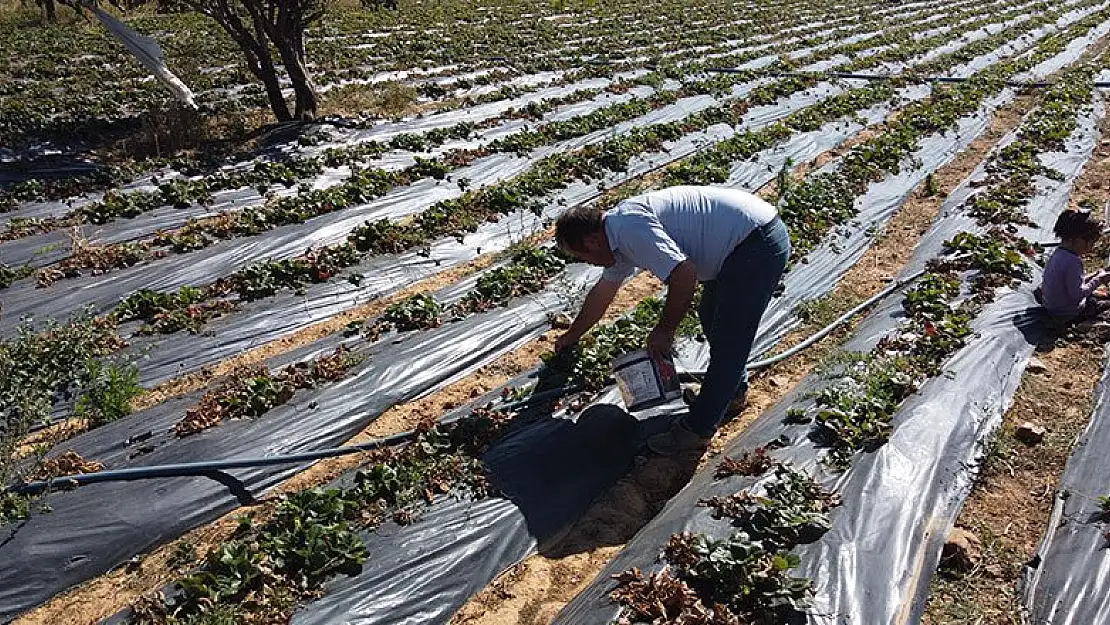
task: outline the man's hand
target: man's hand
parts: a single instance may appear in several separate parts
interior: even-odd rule
[[[674,339],[674,333],[662,327],[656,326],[648,336],[646,348],[649,354],[653,359],[660,360],[670,355],[673,347]]]
[[[572,347],[579,341],[580,337],[573,335],[568,331],[556,339],[554,349],[556,353],[560,353],[569,348]]]

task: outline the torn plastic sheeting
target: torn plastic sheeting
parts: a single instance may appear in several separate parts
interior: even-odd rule
[[[1110,622],[1110,552],[1107,548],[1107,517],[1098,498],[1107,494],[1110,481],[1110,466],[1106,461],[1106,450],[1110,448],[1110,358],[1095,392],[1096,403],[1087,426],[1079,437],[1069,456],[1057,490],[1048,530],[1042,538],[1036,554],[1023,570],[1019,587],[1027,621],[1033,625],[1081,625]]]
[[[347,378],[302,395],[256,419],[233,420],[187,438],[176,438],[169,429],[181,418],[185,400],[178,400],[122,419],[67,441],[64,447],[113,468],[262,455],[276,455],[336,446],[354,435],[390,406],[409,400],[461,372],[471,371],[547,329],[546,312],[562,307],[555,288],[518,301],[512,307],[478,315],[431,330],[408,334],[398,343],[384,340],[366,349],[368,359]],[[50,495],[51,513],[33,515],[27,523],[14,527],[11,538],[0,543],[0,559],[6,563],[0,571],[0,620],[8,620],[74,584],[103,573],[137,554],[169,540],[236,507],[236,499],[225,486],[206,478],[176,478],[139,484],[107,483]],[[247,492],[257,495],[296,473],[304,466],[241,470],[233,473]],[[595,268],[575,265],[568,269],[569,280],[584,284],[598,274]],[[129,457],[139,446],[151,449],[135,458]],[[137,437],[144,439],[130,448],[124,441]]]
[[[110,33],[118,40],[172,93],[179,102],[190,108],[196,108],[192,92],[180,79],[169,70],[164,61],[164,55],[156,40],[136,33],[117,18],[93,5],[86,6],[101,22]]]
[[[812,624],[916,622],[922,615],[941,547],[971,487],[976,462],[1013,396],[1037,339],[1039,320],[1029,287],[1039,279],[1039,271],[1018,291],[1006,291],[973,322],[975,337],[948,362],[947,374],[931,379],[894,414],[891,439],[874,453],[857,454],[850,469],[843,474],[829,473],[819,461],[821,452],[807,436],[812,426],[785,424],[787,409],[807,404],[828,382],[816,373],[806,377],[787,397],[745,429],[724,451],[735,458],[785,435],[793,444],[772,454],[814,474],[826,489],[839,491],[844,503],[831,513],[832,529],[814,543],[795,550],[803,559],[795,574],[813,579],[817,601],[807,617]],[[556,625],[608,622],[619,610],[608,598],[612,574],[637,566],[644,570],[656,570],[663,546],[672,534],[686,530],[721,535],[731,531],[726,523],[712,520],[709,510],[696,504],[703,498],[737,492],[752,480],[714,481],[712,468],[701,472],[626,547],[556,619]],[[1092,115],[1085,116],[1063,154],[1043,155],[1042,161],[1066,174],[1063,181],[1038,180],[1038,195],[1029,203],[1027,213],[1046,232],[1066,203],[1070,188],[1093,149],[1103,111],[1101,103]],[[946,201],[936,222],[924,236],[900,276],[915,273],[942,250],[943,242],[958,232],[984,230],[958,210],[985,172],[982,164]],[[847,352],[870,350],[902,318],[901,301],[892,297],[867,317],[842,349]],[[999,146],[1013,141],[1013,132]]]

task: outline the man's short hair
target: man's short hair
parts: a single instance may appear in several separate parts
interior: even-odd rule
[[[560,248],[571,250],[584,250],[586,237],[601,230],[603,226],[603,211],[599,208],[592,206],[580,206],[570,208],[561,214],[556,222],[555,241]]]

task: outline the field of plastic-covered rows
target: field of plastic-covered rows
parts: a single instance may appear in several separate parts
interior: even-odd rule
[[[832,293],[916,192],[988,130],[995,113],[1023,94],[1010,83],[1052,82],[1032,96],[1032,108],[947,198],[900,275],[927,272],[912,287],[878,305],[845,339],[831,369],[810,374],[724,446],[743,466],[724,471],[713,458],[554,617],[555,622],[917,622],[944,541],[1033,351],[1032,291],[1040,272],[1032,258],[1099,143],[1104,107],[1095,85],[1108,66],[1100,47],[1110,31],[1110,2],[1087,0],[1052,3],[1004,1],[889,3],[458,3],[403,5],[399,12],[335,11],[309,33],[308,54],[322,90],[378,83],[411,87],[423,112],[394,118],[345,118],[254,153],[165,158],[15,175],[0,192],[0,328],[6,482],[119,469],[312,452],[361,438],[404,434],[330,472],[305,462],[93,484],[32,499],[6,490],[0,503],[0,618],[81,622],[447,622],[501,573],[560,537],[639,461],[643,442],[681,403],[629,416],[607,378],[613,357],[641,345],[661,309],[657,298],[628,302],[627,315],[595,329],[568,358],[540,362],[550,324],[598,274],[550,247],[550,222],[569,205],[612,202],[641,190],[675,184],[716,184],[769,192],[790,230],[796,258],[761,324],[756,351],[767,354],[803,322],[805,305]],[[18,28],[4,33],[0,109],[5,160],[80,151],[103,135],[127,130],[169,100],[114,41],[91,26]],[[164,45],[169,66],[198,93],[202,115],[251,111],[265,101],[228,41],[198,15],[147,15],[127,21]],[[1042,622],[1099,621],[1102,575],[1107,562],[1094,534],[1046,542],[1029,603]],[[375,420],[481,374],[494,383],[375,428]],[[1068,467],[1074,489],[1099,490],[1097,446],[1085,444]],[[690,323],[681,365],[701,370],[709,355]],[[530,394],[573,382],[580,391],[562,402],[523,402]],[[828,71],[889,76],[887,81],[829,77]],[[1068,566],[1080,553],[1094,562],[1080,571]]]

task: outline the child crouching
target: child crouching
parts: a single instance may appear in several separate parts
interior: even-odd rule
[[[1054,321],[1061,324],[1094,317],[1110,308],[1110,303],[1096,294],[1096,288],[1110,281],[1110,271],[1104,270],[1085,275],[1082,255],[1090,252],[1102,234],[1104,224],[1091,217],[1089,210],[1067,210],[1058,217],[1053,231],[1060,240],[1059,247],[1054,251],[1045,267],[1042,284],[1035,292],[1036,298]]]

